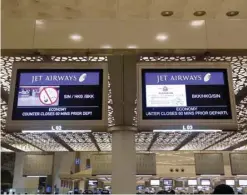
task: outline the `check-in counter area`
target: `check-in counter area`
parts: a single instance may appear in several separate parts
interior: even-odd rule
[[[177,192],[194,193],[201,191],[209,193],[219,184],[226,184],[230,186],[237,192],[245,192],[247,185],[247,175],[240,172],[238,176],[234,171],[236,171],[232,158],[236,155],[247,155],[243,152],[218,152],[214,151],[208,152],[181,152],[170,152],[142,153],[137,153],[136,176],[135,182],[136,188],[136,192],[141,193],[147,192],[151,193],[163,190],[169,191],[174,190]],[[14,192],[31,193],[62,193],[64,194],[77,192],[81,193],[86,190],[90,190],[94,192],[100,191],[105,189],[111,191],[112,187],[111,153],[81,152],[77,153],[71,152],[61,152],[56,154],[50,153],[44,154],[38,153],[32,154],[20,153],[16,153],[14,167],[13,187],[9,188]],[[219,164],[219,169],[203,169],[203,164],[209,160],[215,160],[215,167]],[[197,161],[198,155],[202,156],[207,155],[207,159]],[[244,167],[239,169],[244,171]],[[238,165],[241,166],[241,161]]]

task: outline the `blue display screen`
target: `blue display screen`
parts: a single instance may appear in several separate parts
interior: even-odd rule
[[[28,70],[18,69],[17,74],[14,104],[13,108],[12,119],[15,120],[102,120],[102,114],[103,70],[99,69],[88,69],[84,70],[80,69],[73,70],[69,69],[55,70],[54,69]]]
[[[142,115],[143,119],[216,119],[231,119],[232,117],[228,82],[226,69],[153,69],[142,69],[142,99],[143,111]]]

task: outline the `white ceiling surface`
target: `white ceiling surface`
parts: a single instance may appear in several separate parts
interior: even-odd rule
[[[110,45],[114,48],[126,48],[131,45],[140,48],[161,49],[204,49],[208,48],[215,49],[219,48],[240,49],[247,49],[247,40],[245,37],[247,33],[247,0],[2,0],[2,48],[7,49],[16,49],[67,48],[83,49],[88,48],[99,48],[105,45]],[[79,33],[83,38],[78,42],[72,41],[68,38],[70,34]],[[168,37],[167,41],[160,42],[155,39],[155,36],[160,33],[165,33]],[[190,25],[192,20],[206,20],[201,26],[194,27]],[[174,11],[173,15],[169,17],[162,17],[160,13],[163,11]],[[239,15],[230,18],[225,15],[229,11],[239,11]],[[206,11],[206,15],[201,17],[197,17],[192,14],[196,11]]]
[[[133,0],[60,0],[2,0],[3,17],[4,16],[15,18],[42,19],[111,19],[132,20],[136,19],[161,20],[165,19],[159,14],[163,11],[173,11],[174,15],[168,18],[175,19],[183,19],[187,20],[196,19],[192,14],[196,11],[206,11],[207,13],[203,19],[227,19],[225,13],[229,11],[239,11],[240,13],[235,19],[247,19],[246,5],[247,6],[246,0]]]

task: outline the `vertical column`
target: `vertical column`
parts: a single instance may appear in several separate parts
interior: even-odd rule
[[[80,180],[79,183],[79,191],[80,189],[83,193],[85,189],[85,181],[84,180]]]
[[[90,160],[91,152],[80,152],[80,171],[83,171],[90,168],[91,167],[90,164]]]
[[[183,182],[182,187],[185,188],[186,186],[185,180],[182,180],[182,184]]]
[[[72,191],[74,191],[75,185],[75,181],[73,179],[72,181]]]
[[[224,167],[225,176],[228,177],[232,177],[231,168],[230,162],[230,158],[229,156],[230,152],[228,151],[223,151],[222,153],[223,157]]]
[[[135,132],[127,129],[125,130],[117,130],[113,131],[112,136],[113,136],[112,143],[112,194],[135,194],[136,192],[136,162],[135,139]]]
[[[63,152],[55,152],[53,158],[53,165],[52,182],[52,190],[53,188],[52,192],[54,192],[54,191],[58,193],[61,188],[61,180],[59,176],[60,172],[60,169],[61,163],[63,159]]]
[[[25,186],[24,182],[23,173],[24,161],[25,153],[19,152],[17,152],[15,158],[14,176],[13,181],[13,188],[16,189],[16,193],[25,193],[24,184]]]

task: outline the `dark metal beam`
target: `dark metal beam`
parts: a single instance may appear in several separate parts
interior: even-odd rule
[[[197,132],[195,132],[193,133],[181,142],[174,150],[174,151],[178,151],[179,150],[184,146],[195,138],[199,133]]]
[[[1,142],[1,146],[12,151],[17,152],[23,152],[23,151],[8,144],[4,142]]]
[[[11,134],[11,135],[24,142],[25,143],[26,143],[42,151],[46,151],[44,150],[39,147],[24,139],[17,134]]]
[[[202,150],[206,150],[212,146],[217,144],[222,141],[234,135],[236,133],[234,132],[232,133],[231,133],[225,137],[208,146]]]
[[[246,97],[247,97],[247,86],[244,87],[239,91],[235,97],[236,105],[239,105],[242,100]]]
[[[92,133],[89,133],[89,138],[90,136],[91,140],[94,144],[98,151],[102,151],[101,150],[95,138]]]
[[[112,49],[107,50],[105,49],[90,49],[90,54],[93,55],[106,55],[118,53],[119,54],[124,54],[129,53],[136,54],[144,56],[152,56],[158,53],[162,56],[178,56],[176,55],[190,56],[205,55],[205,52],[207,52],[212,56],[245,56],[247,51],[247,49],[189,49],[191,50],[185,49],[162,49],[164,50],[156,49],[143,49],[130,51],[126,49],[118,49],[117,51]],[[60,56],[83,56],[87,55],[89,50],[87,49],[20,49],[1,49],[1,52],[2,56],[41,56],[45,55]]]
[[[247,145],[247,140],[244,140],[236,144],[225,149],[223,150],[226,151],[231,151],[241,147]]]
[[[1,85],[1,97],[7,104],[8,102],[8,92],[5,90],[4,89]]]
[[[159,133],[156,133],[153,137],[147,149],[147,151],[151,151],[149,150],[151,149],[153,145],[156,141],[159,136]]]
[[[60,144],[69,151],[73,152],[74,151],[67,143],[54,133],[49,133],[47,134],[57,142]]]

